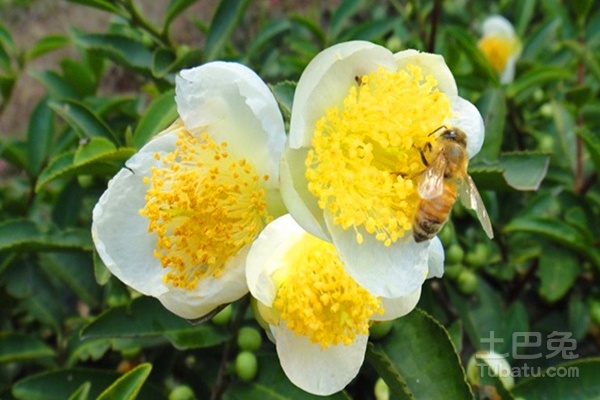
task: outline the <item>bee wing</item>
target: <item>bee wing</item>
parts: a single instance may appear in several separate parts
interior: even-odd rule
[[[489,238],[493,238],[493,232],[490,219],[481,197],[471,177],[467,174],[459,186],[459,195],[462,203],[468,208],[474,210],[484,230]]]
[[[444,175],[446,170],[446,157],[440,154],[424,172],[418,184],[418,193],[421,198],[427,200],[433,199],[443,194]]]

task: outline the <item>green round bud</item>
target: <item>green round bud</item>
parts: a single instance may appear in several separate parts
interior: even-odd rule
[[[489,261],[489,251],[487,246],[483,243],[477,243],[472,250],[467,253],[465,257],[465,262],[469,265],[477,267],[481,266],[485,264]]]
[[[480,379],[482,374],[491,374],[499,378],[505,388],[509,390],[513,388],[515,383],[512,374],[511,367],[504,357],[492,351],[479,351],[471,356],[467,364],[466,373],[468,381],[475,385],[479,385]]]
[[[393,324],[393,320],[386,321],[376,321],[370,326],[369,330],[369,334],[370,338],[376,340],[381,339],[389,333],[392,328]]]
[[[445,253],[445,262],[448,264],[459,264],[463,259],[464,255],[464,251],[460,245],[456,243],[454,243],[448,247]]]
[[[390,396],[390,392],[389,387],[384,380],[380,377],[376,382],[374,386],[374,393],[376,400],[389,400]]]
[[[540,107],[540,111],[541,115],[548,118],[552,117],[553,113],[553,108],[551,104],[549,103],[545,103]]]
[[[452,225],[448,223],[446,223],[437,235],[444,247],[447,247],[451,245],[451,244],[454,240],[454,234]]]
[[[600,301],[596,300],[591,300],[589,306],[589,310],[591,319],[595,324],[600,325]]]
[[[220,326],[224,325],[228,323],[232,315],[233,311],[233,305],[229,304],[215,315],[212,317],[211,321],[215,324]]]
[[[445,265],[444,270],[444,275],[452,279],[456,279],[459,275],[465,268],[463,264],[459,263],[457,264],[453,264]]]
[[[259,349],[262,343],[262,337],[260,332],[256,329],[252,327],[243,327],[238,331],[237,340],[237,344],[240,349],[244,351],[249,351],[253,352]]]
[[[194,400],[197,398],[196,397],[193,391],[189,386],[185,385],[182,385],[175,387],[169,394],[168,400]]]
[[[235,360],[235,369],[236,373],[241,380],[245,382],[250,382],[256,377],[258,369],[257,359],[253,352],[246,351],[241,351],[237,356]]]
[[[463,269],[465,270],[461,271],[457,278],[457,282],[458,288],[463,294],[469,295],[475,293],[477,290],[478,282],[477,277],[474,272],[468,269]]]

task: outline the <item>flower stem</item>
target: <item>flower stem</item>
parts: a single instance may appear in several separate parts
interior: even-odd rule
[[[430,33],[427,47],[427,51],[431,53],[435,52],[435,47],[437,32],[437,28],[441,11],[441,0],[434,0],[433,8],[431,15],[431,22]]]
[[[226,387],[227,376],[226,372],[226,368],[229,360],[230,354],[234,347],[236,342],[237,333],[240,328],[249,303],[249,296],[244,296],[238,303],[238,307],[234,318],[230,325],[230,330],[232,333],[232,337],[225,343],[217,376],[211,395],[210,400],[215,400],[220,399],[222,394]]]

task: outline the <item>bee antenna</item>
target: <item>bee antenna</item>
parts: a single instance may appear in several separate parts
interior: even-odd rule
[[[441,126],[437,128],[433,131],[427,135],[428,137],[432,135],[443,128],[444,129],[448,129],[445,125],[441,125]]]

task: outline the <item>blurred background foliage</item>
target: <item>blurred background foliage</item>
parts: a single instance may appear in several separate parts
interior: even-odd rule
[[[472,161],[469,170],[488,206],[497,238],[488,241],[476,220],[458,204],[440,235],[446,250],[445,278],[427,282],[418,310],[392,324],[374,326],[366,361],[357,379],[344,391],[331,398],[373,399],[376,380],[383,377],[395,399],[497,399],[600,398],[600,240],[600,189],[597,179],[600,163],[600,9],[595,1],[523,0],[480,2],[461,0],[317,1],[255,0],[163,0],[158,18],[149,18],[144,11],[153,2],[128,0],[73,0],[61,3],[62,9],[79,8],[91,21],[79,21],[61,33],[49,32],[26,48],[16,40],[19,12],[44,6],[42,0],[0,0],[0,121],[3,117],[0,143],[0,399],[171,399],[312,398],[288,382],[279,366],[274,348],[253,320],[247,298],[231,305],[210,321],[194,325],[165,311],[155,299],[140,297],[110,275],[94,252],[89,231],[92,207],[125,160],[177,116],[172,92],[177,71],[215,59],[239,61],[254,69],[273,89],[287,122],[296,81],[311,58],[328,45],[361,38],[397,51],[410,48],[442,54],[456,78],[461,96],[475,102],[486,121],[486,141],[482,152]],[[517,385],[509,390],[492,376],[467,385],[463,368],[476,350],[488,350],[491,332],[500,340],[495,348],[514,366],[546,367],[564,365],[577,368],[579,377],[517,379]],[[496,12],[511,20],[524,46],[514,81],[504,86],[477,47],[482,20]],[[5,118],[26,75],[43,87],[41,99],[8,123]],[[548,356],[548,335],[567,332],[576,342],[577,360]],[[542,342],[515,343],[515,332],[537,332]],[[36,60],[58,54],[57,61],[47,68],[32,68]],[[89,30],[95,17],[107,19],[106,30]]]

